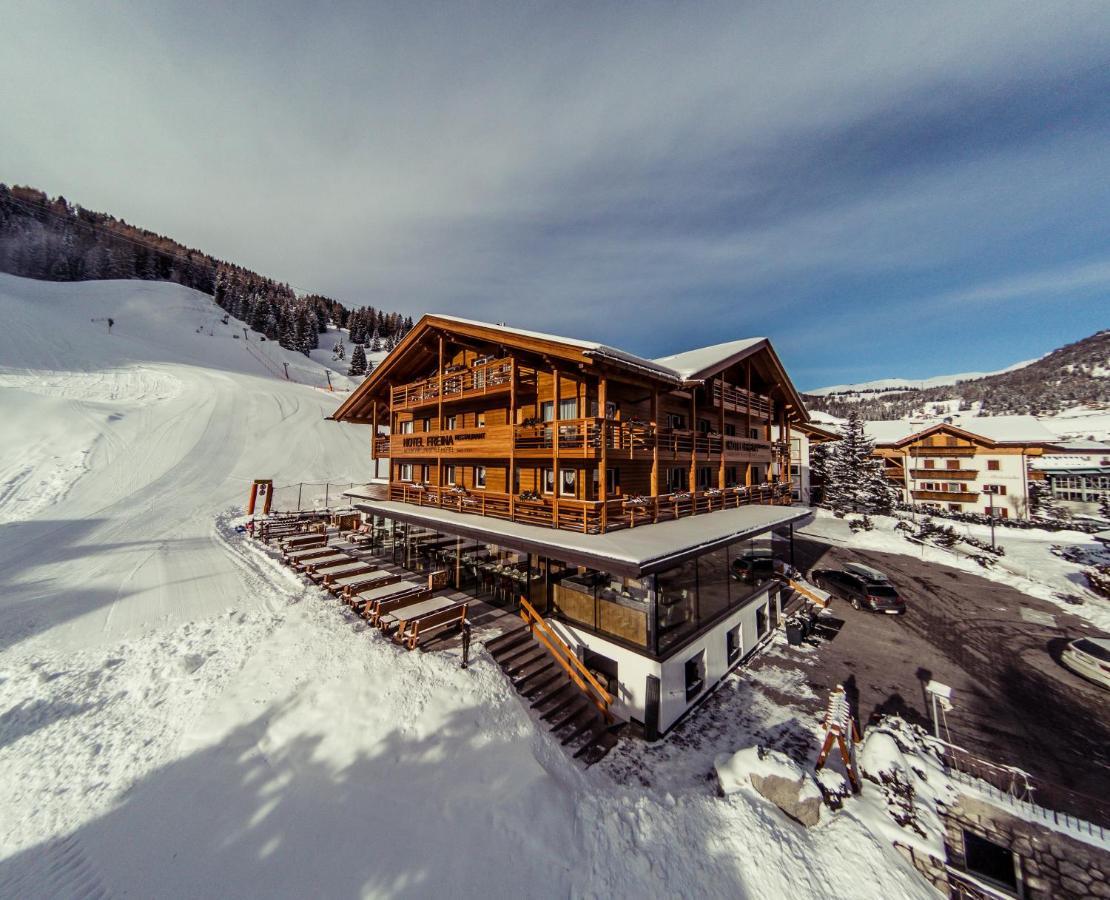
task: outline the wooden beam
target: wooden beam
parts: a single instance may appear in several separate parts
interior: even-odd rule
[[[607,450],[609,422],[606,414],[607,392],[607,381],[604,375],[599,378],[598,389],[598,397],[599,411],[601,415],[601,429],[600,470],[599,489],[601,504],[601,531],[605,532],[607,528],[607,465],[608,459]]]
[[[726,487],[725,442],[725,418],[724,395],[725,383],[722,375],[718,373],[717,380],[720,384],[719,424],[720,444],[719,483],[718,487],[723,491]]]
[[[516,400],[517,384],[517,369],[515,357],[510,357],[510,402],[508,415],[510,431],[509,459],[506,490],[509,495],[509,514],[510,520],[515,521],[515,506],[516,492],[514,483],[516,470],[515,457]]]
[[[659,390],[654,387],[651,398],[651,417],[654,437],[652,462],[650,478],[650,489],[652,497],[658,496],[659,454]]]
[[[444,426],[443,409],[444,349],[444,337],[441,331],[438,335],[437,362],[438,383],[437,422],[437,431],[442,431]],[[437,488],[436,492],[437,506],[442,507],[443,483],[442,452],[437,452],[436,462],[437,466]]]
[[[558,528],[559,514],[560,480],[559,462],[560,450],[559,418],[560,412],[560,395],[561,391],[559,370],[557,366],[552,366],[553,378],[553,404],[552,437],[553,444],[552,455],[553,497],[553,507],[554,525]]]
[[[696,479],[697,459],[697,451],[696,446],[698,433],[697,422],[696,388],[691,390],[690,399],[690,415],[691,439],[692,443],[691,450],[691,456],[689,476],[689,490],[692,494],[696,491],[697,483]]]

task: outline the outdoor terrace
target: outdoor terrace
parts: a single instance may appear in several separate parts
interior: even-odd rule
[[[389,500],[533,525],[594,534],[618,529],[671,520],[754,504],[788,505],[791,501],[789,484],[769,483],[750,486],[692,492],[681,492],[652,496],[615,498],[603,501],[591,501],[553,496],[536,499],[523,499],[515,495],[483,490],[470,491],[460,488],[407,483],[394,483],[389,486]]]

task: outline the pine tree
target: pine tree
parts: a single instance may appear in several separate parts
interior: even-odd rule
[[[370,348],[371,352],[378,353],[382,351],[382,346],[379,332],[377,326],[375,325],[372,336],[370,340]]]
[[[345,349],[342,338],[339,338],[335,343],[333,347],[333,360],[343,360],[346,358]]]
[[[368,368],[364,349],[361,344],[356,344],[354,349],[351,355],[351,359],[348,371],[348,376],[357,376],[366,375]]]
[[[819,456],[820,474],[824,477],[825,485],[823,504],[837,510],[887,513],[892,509],[896,498],[895,490],[883,473],[882,461],[874,456],[874,442],[867,437],[861,416],[853,410],[841,428],[841,437]]]

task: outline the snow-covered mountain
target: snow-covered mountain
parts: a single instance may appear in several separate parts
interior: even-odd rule
[[[807,393],[811,396],[848,395],[868,394],[914,390],[954,385],[962,381],[967,381],[1015,371],[1036,362],[1037,358],[1023,361],[994,372],[970,372],[955,374],[933,376],[925,379],[913,380],[901,378],[892,378],[856,383],[836,385],[815,389]]]
[[[1110,330],[1105,330],[1053,351],[1038,359],[1019,363],[995,373],[938,376],[925,380],[889,379],[852,385],[839,385],[808,392],[805,396],[809,409],[843,417],[854,410],[871,420],[943,415],[959,412],[975,415],[1023,415],[1052,416],[1079,409],[1095,412],[1110,409]]]

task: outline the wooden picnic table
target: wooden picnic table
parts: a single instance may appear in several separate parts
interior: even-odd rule
[[[342,575],[334,578],[331,582],[331,586],[340,589],[350,584],[355,584],[367,581],[374,580],[377,576],[386,577],[390,574],[385,570],[381,569],[377,569],[349,575]],[[366,565],[365,563],[359,563],[360,567]]]
[[[400,620],[407,620],[430,612],[434,612],[454,605],[455,601],[446,596],[429,598],[391,611],[382,615],[379,621],[379,625],[385,628]]]
[[[407,590],[417,589],[424,586],[416,582],[402,580],[386,585],[365,590],[358,593],[357,597],[362,601],[370,602],[388,597],[394,594],[402,593]]]
[[[335,583],[338,577],[352,576],[365,571],[368,564],[360,560],[354,560],[346,565],[333,568],[328,570],[327,575],[331,583]]]

